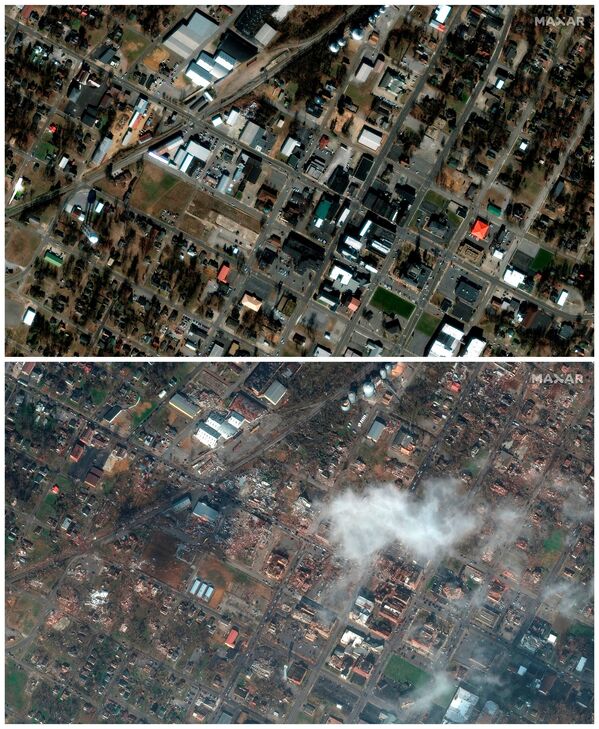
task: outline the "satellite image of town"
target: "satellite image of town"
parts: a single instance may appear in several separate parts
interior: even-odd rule
[[[6,351],[8,355],[321,356],[553,356],[593,354],[593,6],[440,5],[260,5],[165,6],[153,5],[17,5],[5,7],[5,183]]]
[[[593,367],[587,363],[457,362],[240,362],[234,359],[220,362],[68,363],[20,362],[6,365],[6,710],[8,723],[593,723]]]

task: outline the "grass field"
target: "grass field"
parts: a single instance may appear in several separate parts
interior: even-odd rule
[[[101,405],[106,399],[108,393],[107,390],[102,389],[98,388],[92,388],[90,393],[93,405]]]
[[[49,516],[53,516],[55,512],[55,506],[58,496],[53,493],[48,493],[46,497],[40,506],[37,514],[37,518],[41,521],[45,521]]]
[[[442,195],[433,191],[428,191],[424,199],[424,202],[434,206],[438,209],[443,209],[447,201]]]
[[[133,425],[134,428],[136,428],[144,422],[151,414],[157,406],[157,404],[150,404],[138,412],[132,411],[131,413]]]
[[[5,704],[12,707],[18,711],[22,711],[25,706],[25,687],[27,679],[26,675],[18,665],[13,661],[8,659],[6,663],[5,682]]]
[[[418,322],[416,326],[416,330],[428,336],[432,336],[436,329],[438,325],[440,320],[431,315],[427,313],[423,313]]]
[[[533,260],[531,264],[532,271],[537,272],[542,271],[548,268],[552,265],[553,261],[553,254],[549,251],[541,247]]]
[[[136,193],[139,191],[146,198],[153,201],[162,196],[174,187],[180,181],[175,177],[165,172],[153,165],[144,165],[144,173],[140,176],[138,184],[136,187]]]
[[[414,304],[398,296],[392,292],[382,287],[378,287],[369,303],[374,307],[387,313],[394,313],[406,319],[410,317],[415,308]]]
[[[576,622],[572,624],[567,634],[576,637],[582,637],[590,639],[593,639],[594,635],[594,628],[585,624]]]
[[[126,29],[123,34],[121,50],[127,61],[130,64],[141,55],[148,45],[148,41],[140,34],[130,29]]]
[[[56,153],[56,148],[51,142],[47,141],[41,141],[37,146],[35,151],[34,156],[43,161],[46,159],[47,155]]]
[[[562,549],[564,541],[564,535],[562,531],[556,529],[551,532],[548,538],[544,541],[543,546],[545,552],[552,553],[558,552]]]
[[[423,686],[430,680],[431,676],[425,671],[415,666],[397,655],[393,655],[388,662],[384,672],[385,676],[398,683],[404,682],[408,682],[415,688]]]

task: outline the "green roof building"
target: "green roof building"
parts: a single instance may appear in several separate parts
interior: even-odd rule
[[[492,203],[488,203],[487,207],[487,211],[491,214],[497,216],[497,217],[501,216],[502,212],[501,208],[496,205]]]
[[[48,250],[44,256],[44,262],[48,263],[57,267],[61,267],[63,264],[63,259],[52,251]]]

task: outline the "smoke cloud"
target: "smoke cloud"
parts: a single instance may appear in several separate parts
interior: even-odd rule
[[[388,484],[370,487],[360,493],[350,490],[337,495],[322,508],[321,519],[329,521],[329,540],[341,558],[362,566],[370,564],[377,554],[396,543],[400,544],[417,559],[425,561],[454,551],[458,545],[479,528],[481,517],[468,507],[465,495],[460,492],[458,480],[443,479],[426,482],[418,498],[410,492],[402,491]]]

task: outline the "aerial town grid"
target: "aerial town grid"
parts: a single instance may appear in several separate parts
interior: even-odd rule
[[[462,362],[245,362],[232,359],[219,362],[22,362],[6,364],[6,714],[8,723],[430,723],[471,724],[592,723],[594,691],[593,557],[593,369],[590,363]]]
[[[5,7],[6,107],[5,111],[6,349],[7,355],[180,356],[454,356],[591,355],[593,333],[593,6],[239,5],[188,6],[16,5]]]

